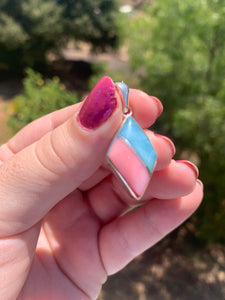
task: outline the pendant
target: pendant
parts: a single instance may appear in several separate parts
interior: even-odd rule
[[[132,111],[128,104],[128,100],[129,90],[127,86],[123,83],[116,83],[121,90],[124,102],[123,117],[124,119],[122,125],[116,134],[107,152],[107,159],[114,173],[123,183],[132,197],[139,201],[144,194],[148,186],[157,161],[157,154],[151,142],[142,129],[132,116]]]

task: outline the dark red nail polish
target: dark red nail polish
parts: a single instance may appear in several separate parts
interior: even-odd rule
[[[158,114],[157,117],[159,117],[163,111],[163,106],[161,102],[157,97],[151,96],[150,96],[155,102],[158,110]]]
[[[176,152],[176,149],[174,143],[171,141],[172,140],[167,137],[159,134],[156,134],[155,132],[155,136],[160,138],[166,141],[168,144],[171,150],[172,156],[174,156]]]
[[[202,190],[204,190],[204,186],[203,182],[199,179],[197,179],[197,183],[201,186]]]
[[[107,77],[103,77],[95,86],[88,96],[84,102],[82,107],[78,115],[78,120],[82,126],[88,129],[95,129],[107,120],[111,116],[117,105],[116,90],[113,82],[111,78]]]
[[[191,162],[187,160],[177,160],[178,163],[183,163],[190,167],[194,172],[196,176],[197,179],[199,175],[199,171],[196,165]]]

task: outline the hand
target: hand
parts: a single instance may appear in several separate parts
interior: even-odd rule
[[[105,166],[104,159],[109,146],[122,121],[122,108],[120,96],[116,91],[110,78],[104,77],[90,94],[84,103],[80,103],[49,114],[31,123],[0,148],[0,298],[5,300],[14,299],[46,299],[51,300],[96,299],[107,276],[117,272],[138,255],[153,245],[178,226],[196,210],[200,203],[203,195],[201,182],[197,180],[198,174],[194,165],[189,162],[172,160],[175,150],[173,143],[166,137],[156,135],[147,129],[156,119],[162,111],[160,101],[138,90],[130,90],[130,103],[134,113],[134,117],[146,132],[157,152],[158,158],[156,169],[142,201],[146,204],[137,209],[125,214],[129,210],[140,203],[130,198],[122,189],[121,185]]]

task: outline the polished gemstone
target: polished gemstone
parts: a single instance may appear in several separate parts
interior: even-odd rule
[[[109,149],[107,155],[111,165],[116,173],[120,178],[126,186],[132,195],[138,200],[142,197],[148,185],[156,164],[157,156],[156,152],[153,146],[148,138],[142,129],[138,124],[132,117],[128,117],[120,129],[117,133]]]

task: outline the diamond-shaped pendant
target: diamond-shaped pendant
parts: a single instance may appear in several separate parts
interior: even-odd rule
[[[130,116],[124,118],[125,119],[121,127],[114,138],[111,144],[107,153],[107,158],[114,172],[122,181],[127,188],[129,192],[136,200],[140,200],[146,190],[149,183],[156,164],[157,159],[157,155],[155,150],[153,146],[148,138],[142,129],[134,119]]]

